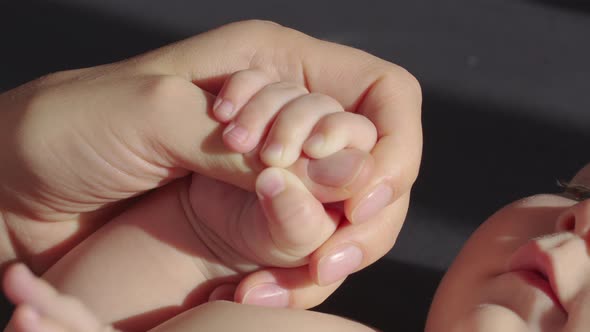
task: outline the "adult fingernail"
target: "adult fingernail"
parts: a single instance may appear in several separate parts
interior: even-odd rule
[[[355,210],[352,214],[352,223],[361,223],[365,221],[378,214],[385,207],[393,202],[393,189],[388,185],[383,183],[379,185],[360,202]]]
[[[285,188],[285,184],[283,176],[278,169],[267,169],[260,174],[256,182],[257,192],[263,198],[272,198],[276,196],[282,192]]]
[[[347,150],[343,150],[325,158],[312,160],[311,159],[308,165],[308,174],[310,179],[316,183],[331,187],[344,187],[354,181],[354,180],[360,172],[366,160],[366,153],[358,150],[349,149]]]
[[[272,307],[283,308],[289,306],[289,292],[285,289],[275,284],[269,283],[257,285],[246,293],[242,302],[242,303],[247,304],[263,306],[268,307]]]
[[[222,99],[218,97],[213,106],[213,110],[214,112],[220,119],[225,120],[229,120],[235,111],[234,105],[230,102]]]
[[[248,131],[244,128],[232,122],[227,126],[223,132],[223,136],[225,136],[239,143],[245,143],[249,135]]]
[[[346,245],[335,250],[328,255],[320,259],[318,266],[318,280],[320,285],[329,285],[344,278],[357,270],[363,261],[363,253],[357,246],[351,245]]]

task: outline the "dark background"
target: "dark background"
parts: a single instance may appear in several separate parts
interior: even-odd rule
[[[318,309],[356,319],[385,331],[422,331],[429,303],[440,277],[469,234],[491,213],[506,202],[532,193],[556,191],[555,179],[568,177],[590,160],[587,147],[590,142],[590,4],[586,1],[494,0],[332,1],[305,0],[282,2],[267,0],[248,1],[128,0],[24,0],[18,1],[0,0],[0,91],[6,90],[46,73],[115,61],[199,33],[228,22],[250,18],[269,19],[321,38],[354,46],[401,65],[417,76],[423,86],[424,155],[420,178],[415,187],[409,216],[395,248],[383,259],[371,267],[352,276],[339,291]],[[8,319],[9,307],[4,304],[2,325]]]

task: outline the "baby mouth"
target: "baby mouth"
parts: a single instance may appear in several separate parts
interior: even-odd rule
[[[548,256],[539,246],[536,242],[532,241],[517,250],[511,258],[508,265],[508,272],[516,273],[530,285],[542,291],[564,312],[566,312],[557,295],[557,292],[554,286],[551,262]]]
[[[542,272],[535,270],[516,270],[512,272],[516,273],[529,284],[538,289],[542,291],[552,299],[557,305],[561,306],[557,297],[551,286],[549,279]]]

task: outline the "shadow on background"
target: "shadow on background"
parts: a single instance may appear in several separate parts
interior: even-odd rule
[[[583,0],[527,0],[533,3],[538,3],[552,7],[561,8],[579,12],[583,12],[590,13],[590,2]]]
[[[438,283],[444,272],[386,260],[380,260],[361,272],[351,275],[339,289],[321,305],[313,310],[334,314],[367,324],[382,331],[423,331],[428,309]]]
[[[588,160],[585,155],[590,137],[588,132],[575,131],[562,123],[544,121],[522,115],[510,105],[491,104],[481,100],[467,100],[442,94],[436,86],[424,86],[424,116],[425,147],[420,179],[415,186],[412,209],[425,209],[449,221],[449,227],[466,227],[473,229],[491,213],[506,202],[532,193],[557,191],[553,181],[560,177],[568,178]],[[41,1],[23,0],[0,3],[0,28],[4,31],[0,59],[2,74],[0,90],[5,90],[47,73],[65,69],[78,68],[116,61],[183,38],[188,35],[163,32],[155,26],[142,25],[119,18],[98,15],[90,11],[51,4]],[[422,328],[430,300],[441,275],[440,271],[383,259],[371,267],[354,275],[329,299],[318,310],[345,316],[372,325],[385,331],[418,331]],[[535,1],[546,4],[557,5],[588,10],[588,5],[575,1]],[[430,246],[433,252],[449,253],[435,243],[416,243],[408,245],[418,247]],[[11,310],[3,299],[1,323],[5,324]],[[196,33],[208,29],[204,27],[191,32]],[[411,260],[411,247],[406,255]]]
[[[527,116],[535,112],[520,112],[510,105],[498,105],[483,100],[477,101],[463,100],[437,93],[436,88],[425,87],[423,114],[424,148],[421,173],[413,191],[414,204],[421,206],[454,222],[473,223],[484,219],[500,207],[511,201],[533,194],[559,191],[555,179],[568,179],[590,160],[587,151],[587,145],[590,140],[590,132],[572,128],[566,124]]]
[[[184,36],[164,33],[156,27],[141,26],[118,19],[97,15],[89,11],[51,3],[47,1],[21,0],[17,1],[2,1],[0,5],[0,28],[2,32],[2,51],[0,55],[0,64],[2,71],[2,78],[0,82],[0,92],[9,89],[43,75],[60,70],[80,68],[117,61],[129,57],[183,38]]]

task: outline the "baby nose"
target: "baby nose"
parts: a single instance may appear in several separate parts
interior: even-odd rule
[[[590,230],[590,199],[587,199],[572,206],[565,211],[559,216],[556,224],[556,228],[558,232],[572,232],[581,237],[585,238],[588,234]]]

